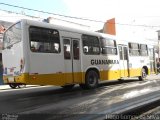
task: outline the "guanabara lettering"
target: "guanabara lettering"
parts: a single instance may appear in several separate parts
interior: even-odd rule
[[[91,65],[99,65],[112,64],[119,64],[119,61],[117,60],[93,60],[92,58],[91,63]]]

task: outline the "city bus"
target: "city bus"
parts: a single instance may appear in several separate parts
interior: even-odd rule
[[[2,57],[3,63],[3,77],[4,83],[9,84],[11,88],[16,88],[17,86],[25,84],[28,85],[52,85],[61,86],[68,89],[72,88],[75,84],[79,84],[81,88],[87,89],[96,88],[100,82],[111,80],[115,80],[132,77],[137,77],[141,80],[143,80],[147,77],[145,76],[150,74],[150,61],[148,52],[148,48],[147,44],[131,43],[127,42],[122,44],[117,42],[118,40],[112,37],[95,32],[88,31],[75,29],[51,24],[42,22],[24,19],[14,24],[5,31],[3,38],[3,44]]]

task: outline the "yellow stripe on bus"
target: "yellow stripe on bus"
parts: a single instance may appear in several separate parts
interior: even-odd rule
[[[85,73],[83,72],[78,72],[74,73],[65,73],[47,74],[40,74],[30,75],[27,73],[21,75],[16,77],[14,77],[16,83],[23,83],[33,85],[56,85],[61,86],[67,84],[72,84],[72,83],[76,84],[81,83],[85,83]],[[114,70],[104,71],[100,71],[100,80],[114,80],[118,79],[122,77],[133,77],[140,76],[141,74],[141,69],[133,69],[129,70],[129,74],[128,75],[128,70],[118,70],[112,71]],[[5,83],[11,83],[8,80],[9,77],[4,76],[3,79]]]

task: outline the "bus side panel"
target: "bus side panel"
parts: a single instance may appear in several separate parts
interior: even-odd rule
[[[130,77],[141,76],[141,71],[144,66],[146,66],[148,69],[148,74],[150,74],[149,59],[149,57],[147,56],[133,56],[135,57],[131,56],[129,58],[129,73]]]
[[[151,73],[150,62],[149,56],[142,56],[140,61],[141,63],[141,68],[146,67],[147,67],[148,71],[148,75],[152,74]]]
[[[129,77],[131,77],[140,76],[141,74],[141,70],[140,57],[138,56],[129,56]]]
[[[61,85],[65,84],[65,80],[63,79],[65,74],[64,75],[64,71],[63,56],[60,54],[55,55],[57,54],[45,53],[36,53],[30,52],[30,73],[29,71],[30,76],[30,80],[32,84],[44,84],[51,85],[49,84],[57,85]],[[70,76],[69,72],[68,75],[66,72],[67,76]]]
[[[100,75],[100,80],[115,80],[120,78],[119,62],[118,57],[117,55],[113,56],[115,55],[108,56],[102,55],[83,55],[83,68],[85,72],[90,68],[95,68],[99,71]]]
[[[102,59],[102,60],[106,60],[106,63],[101,65],[100,66],[100,70],[102,74],[101,79],[102,80],[116,80],[120,78],[120,72],[119,63],[119,59],[117,55],[112,55],[104,56],[106,55],[101,55]]]

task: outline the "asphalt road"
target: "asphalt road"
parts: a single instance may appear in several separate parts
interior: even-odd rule
[[[100,85],[97,89],[91,90],[82,90],[78,85],[73,89],[69,91],[66,91],[60,87],[48,86],[37,87],[12,90],[5,90],[2,92],[0,92],[0,119],[3,119],[9,117],[17,119],[29,119],[33,118],[37,119],[46,119],[50,120],[55,119],[71,119],[69,118],[76,119],[89,119],[94,116],[100,114],[104,115],[104,119],[106,113],[112,112],[117,110],[118,108],[121,109],[121,107],[127,105],[131,102],[150,96],[154,94],[160,94],[159,89],[160,91],[160,80],[154,80],[150,79],[145,81],[132,80],[118,81],[111,82]]]

